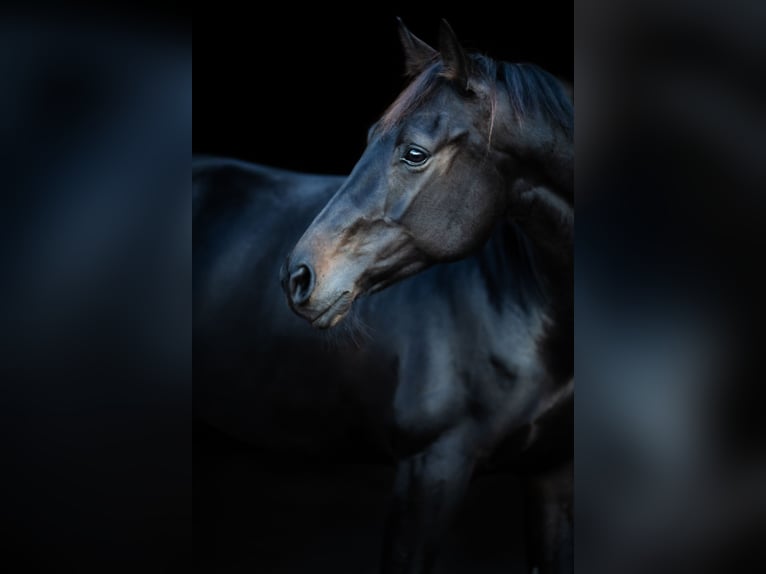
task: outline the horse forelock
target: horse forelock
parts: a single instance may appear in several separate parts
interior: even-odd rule
[[[573,105],[565,87],[552,75],[535,65],[523,63],[517,64],[494,60],[481,54],[475,53],[469,56],[473,80],[489,87],[488,145],[491,141],[495,125],[498,96],[501,92],[506,95],[517,122],[521,122],[522,118],[537,115],[571,136],[573,129]],[[445,67],[441,61],[437,60],[426,68],[411,81],[384,113],[379,123],[380,128],[385,132],[400,124],[436,91],[440,79],[451,80],[451,70]]]

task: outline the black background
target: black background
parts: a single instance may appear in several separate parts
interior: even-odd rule
[[[232,14],[226,18],[201,19],[195,27],[194,94],[194,152],[232,156],[251,161],[315,173],[349,173],[364,148],[367,129],[405,86],[403,60],[397,29],[396,15],[371,9],[354,14],[277,16],[248,19]],[[573,5],[562,2],[518,3],[506,18],[491,11],[444,13],[465,48],[512,62],[530,61],[570,81],[573,77]],[[411,31],[434,47],[438,46],[439,15],[416,16],[400,13],[402,19]]]

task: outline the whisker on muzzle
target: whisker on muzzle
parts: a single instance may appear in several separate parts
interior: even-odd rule
[[[354,304],[340,323],[335,327],[322,332],[324,340],[330,349],[338,349],[351,343],[357,350],[373,339],[374,331],[364,320],[361,316],[358,307]]]

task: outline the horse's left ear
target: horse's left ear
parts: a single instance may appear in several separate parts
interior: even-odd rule
[[[436,60],[438,52],[433,48],[413,34],[409,30],[404,24],[401,18],[397,18],[400,39],[405,53],[405,60],[406,72],[408,76],[414,77],[421,73],[427,66]]]
[[[445,67],[445,76],[452,80],[457,81],[461,87],[468,89],[469,76],[468,61],[464,50],[458,41],[454,32],[446,20],[442,19],[441,23],[439,39],[439,45],[441,57]]]

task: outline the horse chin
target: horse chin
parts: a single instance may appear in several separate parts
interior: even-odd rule
[[[311,325],[316,328],[321,329],[328,329],[335,326],[347,315],[351,308],[355,298],[352,292],[348,291],[344,291],[333,303],[311,320]]]

